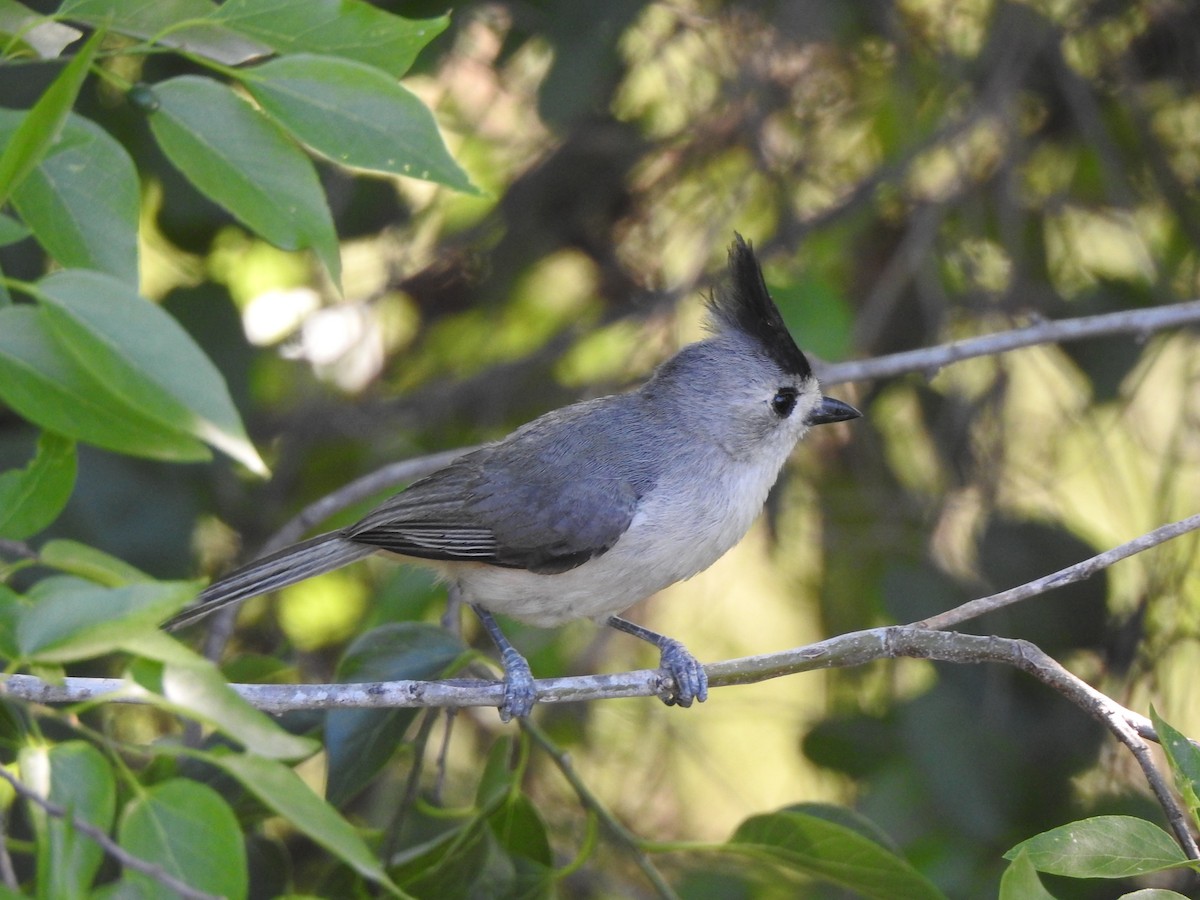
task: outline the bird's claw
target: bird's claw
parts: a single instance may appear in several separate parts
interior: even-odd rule
[[[661,647],[660,669],[664,677],[660,679],[661,689],[659,695],[663,702],[670,706],[690,707],[694,701],[703,702],[707,699],[708,678],[704,668],[694,656],[679,642],[672,639],[665,639]]]
[[[509,648],[502,653],[502,661],[504,669],[504,698],[499,710],[501,721],[507,722],[514,718],[524,718],[530,715],[536,700],[536,690],[531,670],[527,661],[515,649]]]

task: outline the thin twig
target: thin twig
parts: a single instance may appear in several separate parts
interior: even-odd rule
[[[119,862],[123,867],[140,872],[168,889],[190,900],[222,900],[219,896],[196,889],[172,875],[160,866],[149,862],[131,854],[114,841],[106,832],[84,819],[72,813],[64,807],[45,798],[16,778],[5,767],[0,767],[0,777],[7,781],[17,794],[40,807],[49,815],[70,822],[73,828],[92,839],[109,855]]]
[[[1173,327],[1200,322],[1200,300],[1178,304],[1069,319],[1038,322],[1028,326],[915,350],[863,360],[821,364],[817,371],[823,383],[830,384],[886,378],[912,372],[935,373],[945,366],[970,358],[991,355],[1040,344],[1068,342],[1106,335],[1128,333],[1143,335]]]
[[[1093,557],[1027,583],[989,596],[972,600],[957,607],[913,624],[928,629],[944,629],[1059,587],[1082,581],[1124,559],[1200,528],[1200,513],[1161,527]]]
[[[595,795],[575,770],[567,752],[558,747],[544,731],[528,720],[523,720],[521,725],[526,734],[548,755],[571,786],[584,808],[591,811],[619,844],[629,853],[663,900],[679,900],[678,896],[644,850],[638,837],[627,829]]]

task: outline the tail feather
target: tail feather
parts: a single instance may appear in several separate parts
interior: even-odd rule
[[[345,539],[335,532],[330,532],[293,545],[252,562],[230,573],[205,589],[191,606],[187,607],[165,623],[163,627],[170,631],[181,628],[209,615],[224,607],[342,567],[372,554],[376,548]]]

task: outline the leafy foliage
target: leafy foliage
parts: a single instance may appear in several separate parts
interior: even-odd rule
[[[235,532],[253,547],[306,504],[389,459],[486,439],[549,407],[626,384],[666,354],[665,310],[701,289],[734,228],[754,238],[788,325],[818,357],[903,351],[1028,319],[1150,307],[1197,295],[1196,11],[1170,4],[964,4],[949,15],[935,3],[782,5],[769,16],[754,4],[656,3],[420,6],[415,19],[360,0],[65,0],[51,13],[0,0],[0,653],[9,674],[105,676],[137,705],[0,703],[0,763],[29,794],[6,793],[4,896],[161,896],[170,877],[217,896],[681,896],[1050,897],[1180,897],[1195,885],[1195,868],[1147,804],[1103,771],[1103,732],[1012,673],[936,670],[915,661],[720,692],[685,716],[644,703],[542,708],[523,733],[498,736],[491,716],[398,709],[267,716],[230,687],[229,681],[369,683],[457,676],[480,660],[440,621],[444,593],[424,574],[364,565],[287,590],[276,608],[250,607],[220,667],[157,628],[200,589],[193,573],[231,565]],[[768,509],[781,552],[768,561],[757,538],[695,584],[682,621],[711,660],[936,612],[988,590],[1032,579],[1197,506],[1195,337],[1174,334],[1140,345],[1124,337],[1016,354],[861,389],[870,430],[813,437]],[[988,631],[1027,637],[1112,691],[1192,683],[1199,603],[1192,545],[978,623]],[[539,676],[649,663],[618,642],[591,653],[586,626],[551,636],[512,629]],[[1157,699],[1180,729],[1154,717],[1179,793],[1195,818],[1200,787],[1192,691],[1163,688]],[[819,794],[848,804],[780,803]]]

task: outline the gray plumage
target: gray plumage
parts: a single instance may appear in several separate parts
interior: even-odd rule
[[[506,697],[501,715],[527,715],[535,696],[527,664],[506,641],[490,613],[501,612],[542,627],[590,616],[657,644],[672,684],[663,699],[686,706],[707,693],[703,669],[680,644],[614,615],[663,588],[707,568],[747,532],[795,444],[810,426],[859,416],[851,406],[821,395],[818,383],[768,293],[751,247],[738,236],[729,252],[729,279],[709,301],[711,337],[682,349],[636,391],[579,403],[545,414],[497,442],[467,454],[387,500],[353,526],[321,535],[247,565],[210,586],[166,627],[179,628],[219,608],[340,567],[381,550],[434,567],[480,615],[505,657]]]

